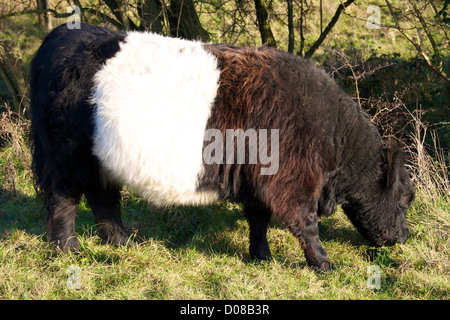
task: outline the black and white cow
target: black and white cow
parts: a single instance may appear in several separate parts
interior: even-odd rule
[[[396,142],[384,143],[375,127],[358,107],[324,71],[302,58],[271,48],[241,48],[170,38],[151,33],[123,33],[81,23],[81,29],[70,30],[63,24],[47,36],[33,60],[31,72],[31,99],[33,147],[33,168],[48,211],[48,239],[66,250],[78,250],[79,246],[74,227],[77,205],[83,193],[94,213],[100,236],[108,243],[123,244],[127,242],[127,235],[121,221],[119,189],[125,184],[156,205],[207,205],[223,198],[241,202],[250,226],[250,256],[265,260],[271,256],[266,234],[271,214],[282,221],[299,240],[307,260],[315,269],[328,270],[331,264],[318,238],[318,216],[332,214],[339,203],[356,228],[369,240],[379,246],[403,243],[407,236],[406,212],[414,198],[414,188],[403,163],[400,147]]]

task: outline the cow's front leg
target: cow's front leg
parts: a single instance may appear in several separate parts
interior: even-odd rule
[[[331,262],[322,246],[318,236],[319,231],[318,230],[317,216],[316,211],[305,215],[301,213],[298,215],[294,222],[289,224],[289,229],[292,233],[299,241],[301,246],[305,253],[305,257],[309,264],[314,270],[323,271],[327,271],[331,270],[332,266]]]

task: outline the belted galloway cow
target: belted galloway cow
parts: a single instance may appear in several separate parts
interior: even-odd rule
[[[364,111],[320,68],[303,58],[269,47],[252,48],[210,44],[166,37],[151,33],[119,32],[82,23],[79,29],[68,29],[65,24],[53,30],[45,39],[31,63],[31,96],[33,163],[37,186],[44,197],[47,211],[47,239],[65,250],[80,250],[75,230],[75,217],[78,203],[84,194],[94,214],[99,236],[109,244],[125,245],[129,239],[121,220],[120,190],[125,184],[154,205],[208,205],[225,198],[242,204],[250,229],[250,257],[268,260],[271,256],[266,234],[270,217],[274,216],[286,226],[299,241],[308,262],[315,270],[330,270],[331,263],[319,240],[318,217],[331,215],[339,204],[360,233],[376,246],[387,246],[405,242],[408,234],[406,212],[414,198],[414,187],[405,168],[401,146],[394,140],[385,142]]]

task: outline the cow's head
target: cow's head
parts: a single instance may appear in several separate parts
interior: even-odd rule
[[[358,191],[347,198],[347,202],[341,206],[345,213],[363,236],[377,246],[388,246],[393,245],[398,242],[404,243],[408,235],[407,221],[406,216],[407,210],[415,199],[415,191],[414,186],[405,167],[403,154],[401,150],[401,145],[397,140],[392,140],[387,142],[382,151],[382,168],[376,171],[381,173],[374,182],[362,177]]]

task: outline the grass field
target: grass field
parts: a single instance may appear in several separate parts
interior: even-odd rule
[[[408,214],[410,236],[406,244],[387,248],[373,248],[360,236],[340,210],[332,216],[320,221],[320,236],[324,246],[337,269],[328,273],[316,273],[307,266],[302,250],[292,235],[274,220],[268,234],[274,259],[263,263],[251,261],[248,254],[248,226],[238,205],[225,202],[208,207],[157,209],[146,204],[125,189],[123,193],[123,220],[131,235],[129,247],[114,247],[102,244],[96,235],[91,211],[82,201],[77,219],[77,231],[81,244],[81,254],[57,253],[45,240],[45,223],[46,213],[34,190],[28,164],[16,156],[17,152],[29,153],[11,142],[2,148],[0,159],[2,171],[0,197],[0,299],[446,299],[450,298],[450,202],[444,198],[433,198],[419,191],[416,201]]]

